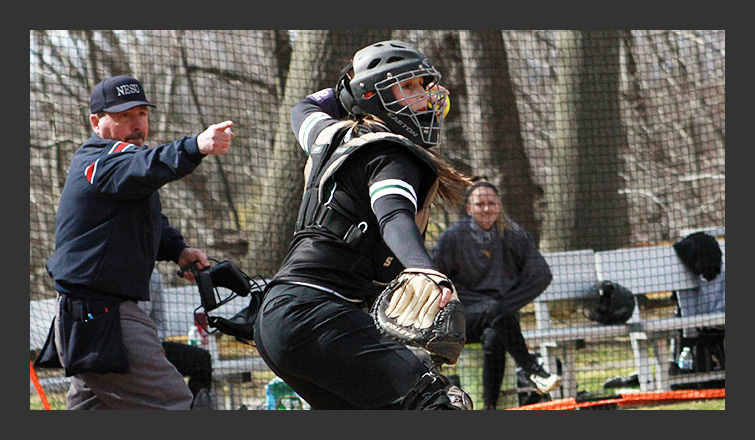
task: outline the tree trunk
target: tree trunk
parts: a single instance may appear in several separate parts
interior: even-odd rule
[[[617,248],[629,243],[628,208],[625,197],[621,192],[621,145],[625,142],[620,119],[619,90],[620,86],[619,33],[610,31],[563,31],[559,40],[560,62],[556,98],[556,141],[552,156],[552,169],[546,193],[547,206],[545,232],[542,248],[546,251],[556,251],[589,248],[597,250]]]
[[[621,172],[622,165],[621,146],[625,141],[622,129],[619,100],[620,78],[619,49],[620,37],[618,31],[583,31],[582,50],[583,59],[577,107],[578,127],[577,131],[580,150],[577,172],[577,195],[575,210],[575,230],[573,247],[600,250],[613,249],[630,244],[630,230],[626,197],[620,191],[623,187]]]
[[[541,191],[533,182],[530,166],[520,131],[520,122],[514,89],[509,70],[503,38],[501,31],[460,31],[460,40],[467,91],[467,119],[464,125],[470,128],[467,132],[472,168],[477,175],[485,176],[499,188],[506,212],[538,240],[541,226],[535,219],[535,202]]]
[[[550,252],[572,249],[577,191],[577,161],[579,149],[577,142],[577,102],[581,54],[581,33],[577,31],[561,31],[556,39],[558,55],[557,77],[554,96],[556,116],[555,125],[554,147],[551,154],[551,171],[547,178],[547,188],[545,192],[546,207],[544,217],[543,237],[540,244],[543,251]]]

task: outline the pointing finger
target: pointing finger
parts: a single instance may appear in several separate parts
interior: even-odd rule
[[[229,120],[228,120],[215,124],[216,129],[217,129],[221,131],[226,131],[232,127],[233,127],[234,123]]]

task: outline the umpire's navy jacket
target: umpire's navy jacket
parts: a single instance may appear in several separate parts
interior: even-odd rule
[[[80,298],[148,300],[150,276],[156,260],[176,262],[180,253],[187,246],[178,230],[172,227],[162,213],[159,188],[192,172],[205,156],[198,151],[197,137],[186,137],[175,142],[150,149],[123,142],[104,139],[93,133],[91,137],[75,152],[61,197],[56,220],[56,248],[46,267],[55,284],[56,291]]]

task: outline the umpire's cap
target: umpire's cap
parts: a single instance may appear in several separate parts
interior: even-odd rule
[[[130,76],[123,75],[113,77],[104,79],[94,87],[91,95],[90,108],[92,114],[101,112],[118,113],[137,106],[148,106],[155,107],[146,98],[143,86],[140,81]]]

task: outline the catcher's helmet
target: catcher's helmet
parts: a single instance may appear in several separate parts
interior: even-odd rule
[[[587,308],[587,317],[591,320],[604,324],[622,324],[627,322],[634,312],[635,306],[635,301],[632,292],[620,285],[611,281],[606,280],[598,283],[591,287],[588,293]]]
[[[343,106],[351,115],[360,116],[365,113],[371,114],[381,119],[391,130],[408,138],[419,145],[430,147],[439,144],[444,108],[446,95],[446,91],[429,91],[432,86],[438,85],[441,75],[418,48],[406,42],[394,40],[375,43],[356,52],[352,63],[341,71],[336,88],[336,95]],[[425,89],[423,93],[411,96],[395,97],[391,87],[411,78],[421,78]],[[419,111],[413,109],[407,103],[423,99],[432,94],[437,98],[428,101],[428,107]]]

